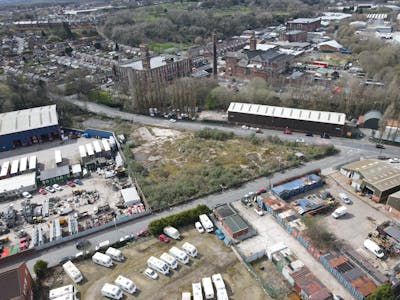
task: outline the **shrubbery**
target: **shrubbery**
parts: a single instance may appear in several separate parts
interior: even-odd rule
[[[234,133],[232,132],[227,132],[216,129],[206,128],[203,129],[195,133],[195,137],[197,137],[207,139],[211,139],[215,140],[224,141],[230,139],[231,139],[234,137]]]
[[[106,91],[96,90],[91,90],[88,95],[89,100],[94,102],[106,105],[112,107],[118,107],[118,108],[122,107],[122,103],[117,99],[113,98],[110,93],[111,92]]]
[[[34,265],[34,271],[38,279],[42,279],[46,277],[48,270],[48,262],[43,260],[37,260]]]
[[[198,221],[199,215],[204,214],[208,214],[212,211],[205,205],[198,205],[197,207],[175,214],[160,219],[154,220],[149,224],[148,228],[151,234],[155,235],[159,235],[163,232],[163,228],[167,226],[172,226],[178,228],[183,226],[192,224],[197,221]]]

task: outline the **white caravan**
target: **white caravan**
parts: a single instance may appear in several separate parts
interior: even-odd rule
[[[108,255],[98,252],[96,252],[92,257],[92,261],[97,264],[107,267],[111,267],[113,265],[112,260]]]
[[[211,279],[210,277],[204,277],[206,278],[202,278],[202,283],[204,294],[206,299],[213,299],[214,297],[214,291]]]
[[[151,256],[147,261],[147,266],[152,269],[153,269],[165,275],[169,273],[169,266],[163,261],[153,256]]]
[[[168,226],[163,229],[163,233],[167,235],[168,236],[173,239],[178,240],[180,239],[180,235],[179,231],[175,228],[171,226]]]
[[[213,232],[214,228],[214,226],[212,222],[209,217],[205,214],[203,214],[199,216],[199,219],[202,225],[207,232]]]
[[[212,280],[217,291],[220,289],[224,289],[226,288],[221,274],[220,273],[212,275]]]
[[[125,258],[122,253],[121,250],[113,248],[114,247],[109,247],[105,253],[107,255],[113,259],[114,260],[122,262]]]
[[[121,275],[119,275],[115,281],[114,280],[115,285],[119,287],[123,290],[131,294],[135,293],[136,290],[136,286],[133,281]]]
[[[191,293],[189,292],[182,292],[182,300],[191,300]]]
[[[77,267],[70,261],[69,261],[64,264],[63,265],[63,269],[72,280],[75,283],[79,283],[81,280],[82,282],[83,277],[81,273]]]
[[[189,258],[187,254],[182,250],[174,246],[169,250],[169,254],[170,254],[174,257],[180,262],[184,264],[188,264],[189,262]]]
[[[66,285],[49,291],[49,300],[52,300],[63,296],[70,295],[70,294],[74,295],[76,294],[76,290],[74,286],[72,285]]]
[[[160,257],[161,260],[168,264],[169,267],[173,269],[177,269],[178,265],[178,264],[175,258],[169,254],[164,252]]]
[[[196,283],[192,283],[192,288],[193,300],[203,300],[202,287],[200,282]]]
[[[107,283],[105,283],[101,290],[101,294],[106,297],[117,300],[121,299],[123,296],[122,290],[117,286]]]
[[[187,242],[185,242],[182,246],[182,248],[186,253],[192,257],[196,257],[198,253],[197,248],[193,245]]]

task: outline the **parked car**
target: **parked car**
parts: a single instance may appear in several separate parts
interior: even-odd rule
[[[8,228],[1,228],[0,231],[0,235],[2,235],[10,233],[10,229]]]
[[[66,256],[62,258],[61,258],[59,262],[60,265],[62,265],[69,261],[73,260],[75,257],[73,256]]]
[[[308,132],[304,135],[311,137],[313,137],[313,134],[309,132]]]
[[[195,226],[196,230],[200,233],[204,233],[204,229],[200,222],[196,221],[198,222],[195,222]]]
[[[32,195],[28,192],[23,192],[22,195],[23,197],[28,199],[32,198]]]
[[[218,239],[223,240],[225,237],[223,233],[220,229],[216,229],[218,230],[215,230],[215,234],[217,235]]]
[[[264,132],[260,129],[258,127],[256,130],[256,133],[260,133],[260,134]]]
[[[343,193],[339,193],[339,196],[345,204],[350,204],[352,203],[350,199],[347,195],[348,194]]]
[[[171,240],[164,234],[160,234],[158,238],[159,238],[159,240],[165,243],[167,243]]]
[[[52,187],[57,191],[62,191],[63,189],[60,185],[56,184],[52,184],[54,185]]]
[[[74,179],[73,182],[74,183],[78,185],[83,185],[83,182],[79,179]]]
[[[376,144],[376,148],[381,149],[385,149],[384,145],[380,144]]]
[[[263,216],[264,215],[264,211],[259,207],[255,207],[254,209],[256,213],[260,216]]]
[[[149,268],[146,268],[144,272],[145,275],[150,278],[154,280],[156,280],[158,277],[157,273],[153,270]]]
[[[148,236],[150,233],[148,229],[149,228],[144,228],[142,229],[136,233],[136,236],[139,237]]]
[[[176,119],[172,119],[172,117],[169,121],[173,123],[177,122],[176,121]]]
[[[48,186],[44,189],[47,189],[45,190],[51,193],[55,193],[56,191],[53,187],[49,186]]]
[[[37,191],[42,195],[46,195],[47,193],[47,191],[43,188],[41,188]]]
[[[288,128],[287,128],[282,132],[285,134],[292,134],[292,131]]]
[[[400,163],[400,159],[396,157],[392,158],[388,160],[390,164],[391,163]]]
[[[67,181],[66,184],[70,187],[75,187],[76,186],[74,182],[70,181]]]
[[[266,188],[263,187],[261,188],[256,191],[256,195],[260,195],[261,194],[266,193]]]
[[[245,125],[241,125],[243,126],[240,128],[247,130],[249,129],[249,127]]]

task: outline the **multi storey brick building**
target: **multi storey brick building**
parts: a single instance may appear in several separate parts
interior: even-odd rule
[[[307,32],[302,30],[289,30],[291,31],[287,31],[280,34],[280,39],[284,41],[293,42],[306,42],[307,40]]]
[[[0,299],[25,300],[29,300],[33,299],[33,294],[32,289],[33,281],[29,271],[25,263],[21,263],[16,265],[11,266],[0,269]]]
[[[288,31],[295,30],[300,30],[308,32],[311,32],[316,30],[321,27],[321,19],[319,18],[301,18],[290,21],[288,21],[286,26]]]

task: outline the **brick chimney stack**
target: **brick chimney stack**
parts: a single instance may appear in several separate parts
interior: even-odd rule
[[[142,60],[143,69],[145,70],[149,70],[150,68],[150,55],[149,48],[147,44],[141,44],[140,47],[140,49]]]
[[[249,46],[250,46],[250,50],[252,51],[256,51],[257,49],[257,41],[255,35],[255,33],[253,33],[250,39]]]

